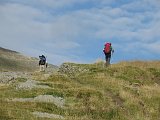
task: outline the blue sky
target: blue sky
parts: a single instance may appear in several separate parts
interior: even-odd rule
[[[104,46],[104,42],[112,42],[113,48],[116,50],[112,58],[112,63],[116,63],[121,61],[132,60],[160,60],[160,0],[0,0],[0,46],[18,51],[26,55],[37,57],[42,54],[46,55],[49,62],[53,64],[59,65],[64,62],[92,63],[99,59],[105,59],[102,51]]]

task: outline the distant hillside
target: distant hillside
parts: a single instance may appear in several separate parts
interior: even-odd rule
[[[18,52],[11,50],[0,47],[0,71],[33,71],[38,70],[38,58],[36,58],[25,56]],[[54,65],[50,65],[50,69],[55,67]]]
[[[0,47],[0,52],[7,52],[14,53],[18,53],[18,52],[11,50]]]

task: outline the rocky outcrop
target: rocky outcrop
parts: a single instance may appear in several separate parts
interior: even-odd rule
[[[60,73],[65,74],[69,76],[73,76],[78,75],[82,73],[88,72],[90,70],[84,67],[86,66],[79,65],[81,64],[68,63],[64,63],[60,66],[59,71]]]
[[[47,88],[51,88],[49,86],[45,85],[44,86],[41,82],[33,80],[28,80],[25,82],[18,83],[18,86],[17,84],[16,89],[19,89],[30,90],[34,88],[40,88],[44,89]],[[43,85],[40,85],[41,84]]]
[[[14,82],[14,80],[16,80],[18,78],[23,78],[30,79],[31,77],[32,76],[28,73],[20,72],[1,72],[0,75],[0,83],[6,84]]]
[[[39,112],[35,111],[34,113],[33,111],[33,115],[35,115],[37,117],[41,118],[45,118],[58,119],[64,119],[64,117],[60,115],[55,114],[51,114],[44,112]]]
[[[7,99],[7,101],[20,102],[35,102],[48,103],[52,103],[56,105],[57,107],[64,108],[65,103],[65,99],[64,99],[60,97],[49,95],[39,95],[39,96],[32,98],[19,98]]]

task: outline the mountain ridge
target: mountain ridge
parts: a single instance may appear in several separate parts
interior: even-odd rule
[[[8,52],[19,53],[16,51],[12,50],[1,47],[0,46],[0,51]]]
[[[19,52],[12,50],[0,47],[0,71],[27,71],[25,72],[29,71],[27,72],[35,71],[39,70],[39,64],[38,66],[39,60],[39,59],[35,57],[31,57],[27,56],[24,55]],[[49,69],[57,69],[57,66],[55,65],[49,64]]]

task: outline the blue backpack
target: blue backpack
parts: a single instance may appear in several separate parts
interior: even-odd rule
[[[40,63],[41,65],[45,65],[46,61],[46,57],[43,55],[38,57],[40,58]]]

